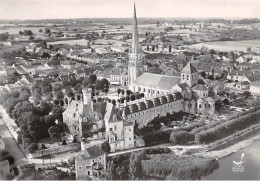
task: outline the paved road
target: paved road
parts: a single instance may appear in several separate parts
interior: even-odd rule
[[[8,150],[11,155],[14,156],[15,160],[15,165],[17,166],[22,165],[29,162],[28,161],[28,160],[23,153],[15,140],[7,127],[1,117],[0,119],[0,134],[3,138],[6,144],[6,150]]]

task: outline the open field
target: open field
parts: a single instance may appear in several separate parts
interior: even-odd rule
[[[35,34],[39,34],[39,32],[40,34],[39,29],[42,29],[43,30],[43,32],[46,27],[10,27],[6,29],[0,29],[0,33],[4,33],[8,32],[10,34],[19,34],[19,31],[30,30]],[[55,28],[55,30],[52,28],[50,29],[53,31],[57,30]]]
[[[66,40],[62,41],[48,42],[48,44],[56,45],[59,44],[63,44],[74,45],[78,45],[87,46],[88,44],[88,40],[84,39],[78,39],[74,40]]]
[[[251,47],[252,51],[254,51],[260,53],[260,40],[243,40],[239,41],[221,41],[211,42],[201,43],[190,45],[186,45],[187,48],[201,49],[202,46],[206,47],[209,49],[213,49],[221,51],[244,51],[249,47]]]

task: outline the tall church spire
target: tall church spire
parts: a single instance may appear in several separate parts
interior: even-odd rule
[[[132,41],[132,51],[130,52],[134,53],[138,53],[139,51],[139,45],[138,32],[137,25],[136,10],[135,4],[134,2],[134,6],[133,21],[133,26]]]

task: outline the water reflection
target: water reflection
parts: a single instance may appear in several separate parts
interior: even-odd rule
[[[219,160],[219,169],[215,171],[210,175],[206,177],[203,177],[202,180],[260,180],[260,142],[256,142],[249,147],[242,150],[240,150],[233,154],[224,158]],[[244,159],[244,163],[240,166],[244,166],[244,172],[235,172],[231,169],[236,165],[232,162],[234,161],[239,162],[241,158],[242,153],[245,153]]]

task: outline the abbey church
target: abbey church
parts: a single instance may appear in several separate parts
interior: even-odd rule
[[[128,74],[128,84],[130,90],[135,93],[144,93],[145,97],[140,99],[128,102],[125,100],[123,104],[114,105],[108,102],[93,102],[91,96],[91,90],[83,89],[83,99],[78,101],[74,100],[70,102],[63,114],[63,120],[67,125],[72,136],[81,142],[81,146],[82,150],[88,147],[95,145],[99,146],[106,141],[110,144],[111,152],[119,150],[129,149],[134,147],[139,146],[138,139],[134,134],[134,127],[141,128],[156,117],[166,116],[168,114],[172,114],[181,111],[194,114],[200,113],[213,114],[215,110],[215,95],[210,92],[211,88],[197,83],[199,79],[197,69],[189,62],[183,69],[181,73],[181,77],[153,74],[145,72],[143,66],[144,55],[139,45],[136,11],[135,5],[134,8],[132,43],[131,52],[129,53]]]

